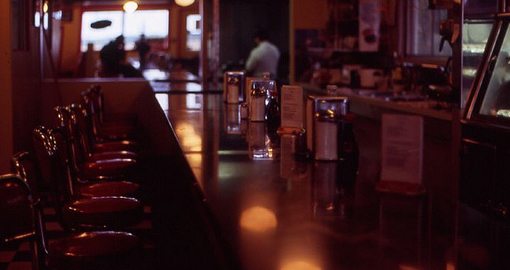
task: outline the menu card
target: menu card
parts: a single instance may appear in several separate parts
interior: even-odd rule
[[[414,115],[384,114],[382,117],[382,139],[381,180],[414,183],[420,184],[422,180],[423,139],[423,117]]]
[[[284,85],[281,90],[281,126],[289,128],[303,128],[303,119],[304,115],[303,104],[303,88],[299,86],[294,86]]]

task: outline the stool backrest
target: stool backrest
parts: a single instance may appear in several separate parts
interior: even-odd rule
[[[13,174],[0,175],[0,239],[6,242],[24,238],[35,235],[35,226],[33,220],[33,205],[30,190],[27,184],[20,176]]]
[[[42,126],[35,129],[33,133],[34,146],[35,154],[41,173],[44,182],[50,185],[53,192],[56,210],[60,211],[61,206],[72,199],[74,194],[74,188],[69,169],[67,155],[64,144],[63,135],[58,131]]]

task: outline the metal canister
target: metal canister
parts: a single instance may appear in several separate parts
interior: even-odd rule
[[[224,73],[224,99],[226,103],[232,104],[236,104],[244,100],[244,78],[245,76],[243,71],[229,71]]]
[[[250,121],[264,121],[265,119],[265,109],[266,103],[265,105],[267,94],[267,89],[263,86],[262,85],[258,86],[255,84],[253,84],[254,88],[253,86],[251,93],[249,112],[250,116]]]
[[[314,122],[314,135],[315,133],[314,144],[315,152],[314,156],[315,160],[333,161],[338,159],[338,116],[334,110],[327,110],[316,113]]]

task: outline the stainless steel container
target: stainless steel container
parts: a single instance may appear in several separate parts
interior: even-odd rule
[[[314,159],[317,160],[331,161],[338,160],[338,117],[335,111],[331,110],[319,111],[321,112],[316,113],[314,123],[314,135],[315,133],[314,142]]]
[[[330,96],[311,96],[311,95],[307,97],[306,108],[306,117],[305,121],[306,135],[306,143],[307,147],[310,152],[315,152],[314,142],[315,134],[315,117],[317,113],[323,112],[328,110],[333,112],[339,120],[350,112],[350,103],[347,97],[338,96],[334,97]]]
[[[251,89],[249,101],[249,109],[250,121],[265,121],[265,110],[269,93],[276,90],[276,85],[274,80],[261,79],[251,80]]]
[[[243,71],[229,71],[224,73],[224,86],[223,84],[224,100],[225,102],[231,104],[236,104],[244,101],[245,75]]]

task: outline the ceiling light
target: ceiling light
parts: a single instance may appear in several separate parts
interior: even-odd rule
[[[180,6],[184,7],[192,5],[195,1],[196,0],[175,0],[175,3]]]
[[[126,1],[123,6],[123,10],[128,13],[132,13],[136,11],[138,7],[138,3],[135,1]]]
[[[43,4],[43,13],[47,13],[49,10],[49,5],[47,1],[46,0]]]

